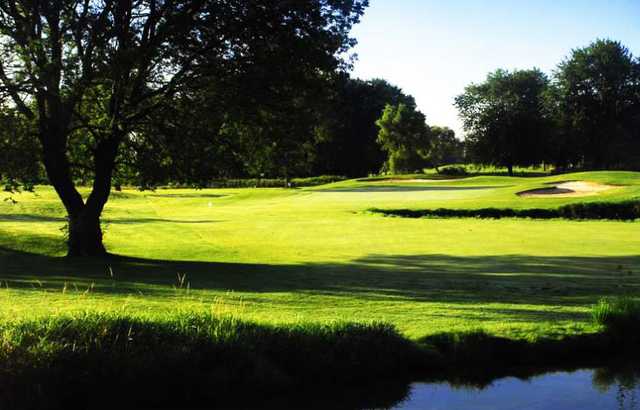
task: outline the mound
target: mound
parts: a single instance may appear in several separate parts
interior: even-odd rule
[[[544,197],[548,196],[563,197],[570,197],[595,195],[601,192],[613,189],[620,188],[619,186],[600,184],[600,183],[584,181],[566,181],[549,188],[543,188],[524,191],[517,193],[518,196],[527,197]]]

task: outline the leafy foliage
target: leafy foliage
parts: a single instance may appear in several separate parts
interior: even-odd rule
[[[457,97],[455,104],[459,110],[467,135],[467,139],[473,159],[484,164],[508,167],[511,174],[514,166],[528,166],[540,164],[544,161],[551,122],[544,109],[544,98],[549,82],[546,76],[539,69],[511,71],[498,70],[488,75],[486,81],[480,84],[472,84],[466,87],[464,93]]]
[[[431,126],[430,130],[432,138],[432,143],[426,159],[438,172],[443,172],[438,168],[443,165],[462,163],[464,162],[465,148],[464,143],[456,138],[454,131],[447,127]]]
[[[586,167],[595,169],[613,167],[636,166],[640,157],[640,132],[638,127],[640,119],[640,63],[621,43],[610,40],[598,40],[586,47],[573,50],[572,55],[560,64],[555,74],[556,111],[559,133],[557,139],[563,148],[565,157],[576,162],[583,162]]]
[[[32,189],[34,183],[39,182],[42,176],[42,171],[40,166],[39,145],[33,134],[35,133],[32,123],[19,114],[14,108],[0,107],[0,181],[4,186],[4,190],[11,191],[21,188]]]
[[[351,27],[358,22],[368,2],[364,0],[289,2],[215,0],[177,1],[154,0],[110,1],[101,2],[0,2],[0,91],[33,126],[41,147],[40,153],[49,182],[54,186],[69,216],[69,255],[97,255],[105,253],[99,219],[110,194],[114,172],[124,171],[128,178],[136,178],[143,187],[165,176],[199,184],[212,169],[205,156],[219,151],[212,137],[226,136],[227,132],[213,134],[220,129],[259,129],[254,138],[270,150],[259,155],[270,155],[284,176],[306,156],[308,145],[304,138],[315,125],[308,118],[316,112],[302,101],[322,87],[320,80],[350,66],[346,55],[355,42],[349,35]],[[224,105],[225,110],[216,109],[213,121],[206,120],[204,129],[184,126],[190,116],[186,110],[190,103],[201,101],[200,89],[205,89],[208,109],[215,103]],[[77,192],[75,177],[93,185],[87,200]],[[177,99],[183,110],[175,116],[160,107]],[[14,180],[21,177],[15,165],[11,171],[0,169]],[[159,124],[161,132],[155,127],[158,119],[175,121]]]
[[[376,123],[380,130],[378,136],[378,142],[384,151],[388,152],[388,159],[386,165],[386,169],[393,173],[411,172],[422,169],[425,164],[424,157],[429,149],[431,141],[430,129],[426,123],[426,117],[413,106],[409,106],[402,103],[396,106],[387,105],[380,118]]]
[[[314,174],[326,173],[359,177],[379,172],[387,159],[387,155],[377,142],[379,128],[375,125],[386,106],[402,104],[416,107],[415,99],[399,88],[382,79],[375,79],[366,81],[342,75],[335,80],[331,87],[333,91],[329,100],[329,109],[326,113],[320,129],[322,136],[318,143],[317,154],[313,169]]]

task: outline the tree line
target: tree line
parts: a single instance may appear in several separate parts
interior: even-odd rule
[[[511,71],[500,69],[489,74],[484,82],[470,85],[454,100],[465,129],[469,160],[508,168],[511,173],[514,166],[527,166],[549,164],[560,170],[572,169],[640,169],[640,59],[634,57],[628,49],[618,41],[598,40],[588,46],[576,49],[548,76],[537,68]]]
[[[469,85],[455,100],[465,133],[464,141],[456,140],[451,130],[427,126],[425,117],[412,101],[387,105],[377,123],[380,130],[378,141],[388,158],[382,170],[396,173],[420,170],[428,166],[437,168],[439,164],[462,162],[506,167],[511,176],[516,165],[523,167],[549,165],[560,171],[571,169],[640,169],[640,59],[634,57],[626,47],[619,42],[610,40],[597,40],[587,47],[575,49],[549,76],[537,68],[518,70],[499,69],[490,73],[482,83]]]

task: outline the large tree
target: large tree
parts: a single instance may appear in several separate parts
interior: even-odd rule
[[[399,104],[399,105],[387,105],[380,118],[376,123],[379,128],[378,143],[388,155],[385,169],[393,173],[402,173],[419,171],[426,165],[425,157],[431,145],[431,137],[430,128],[426,123],[426,116],[412,105]]]
[[[444,165],[460,163],[464,161],[464,145],[463,141],[457,139],[453,130],[447,127],[435,126],[431,126],[430,131],[432,140],[430,148],[426,157],[428,164],[434,167],[438,173],[439,171],[439,167]]]
[[[637,127],[640,114],[640,63],[621,43],[610,40],[597,40],[589,46],[573,50],[569,58],[561,63],[555,73],[556,105],[562,138],[579,156],[583,166],[591,168],[605,168],[631,165],[640,158],[640,135]]]
[[[322,134],[323,138],[318,145],[314,170],[315,174],[333,174],[357,177],[379,172],[388,157],[377,142],[379,128],[375,125],[386,106],[402,104],[409,106],[416,106],[415,99],[399,88],[382,79],[364,80],[354,79],[344,74],[334,80],[331,87],[333,91],[329,101],[328,108],[323,111]]]
[[[276,48],[283,44],[288,53],[308,70],[323,69],[316,59],[322,54],[337,61],[354,44],[348,33],[367,5],[367,0],[319,0],[295,2],[232,0],[82,0],[71,1],[1,0],[0,8],[0,91],[24,117],[34,124],[47,177],[57,192],[67,212],[69,221],[69,255],[100,255],[105,253],[100,225],[100,217],[109,196],[117,157],[134,157],[138,150],[155,149],[155,142],[145,140],[140,130],[154,112],[174,96],[202,85],[205,78],[222,79],[237,77],[264,62],[260,53],[261,47]],[[87,170],[92,180],[90,194],[84,199],[78,191],[73,177],[75,165]],[[278,54],[268,54],[274,58],[270,68],[278,67]],[[86,163],[74,164],[76,158],[87,159]],[[266,74],[264,88],[268,88],[270,77]],[[281,65],[291,64],[292,59],[285,59]],[[310,48],[321,53],[307,53]]]
[[[499,69],[489,74],[483,83],[466,86],[464,93],[456,97],[455,104],[462,119],[472,157],[480,163],[507,167],[511,176],[514,166],[529,166],[542,163],[546,156],[550,131],[550,120],[546,114],[545,105],[545,98],[549,83],[546,75],[537,69],[508,71]]]

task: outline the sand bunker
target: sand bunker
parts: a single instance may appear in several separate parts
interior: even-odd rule
[[[584,181],[569,181],[560,183],[552,187],[530,190],[517,193],[518,196],[529,197],[545,197],[549,196],[560,197],[566,197],[587,196],[596,195],[601,192],[613,189],[620,188],[619,186],[600,184],[600,183]]]

